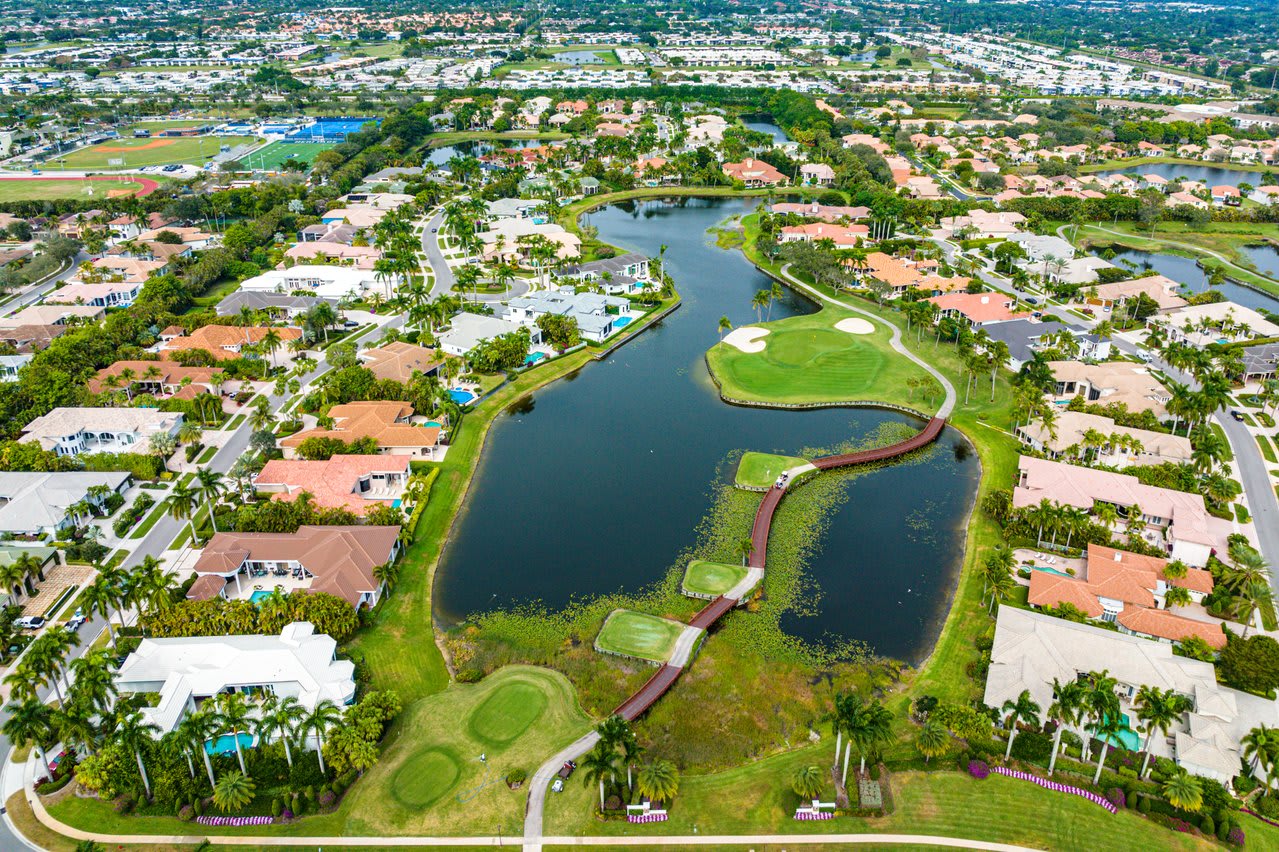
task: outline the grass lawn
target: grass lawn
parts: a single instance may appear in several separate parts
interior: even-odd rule
[[[906,772],[893,775],[891,789],[897,810],[882,819],[847,817],[818,822],[798,822],[791,817],[800,800],[786,782],[797,767],[807,764],[825,765],[830,759],[831,749],[818,746],[769,758],[754,765],[711,775],[683,777],[666,823],[643,826],[590,820],[588,801],[595,791],[571,783],[563,794],[549,797],[546,835],[595,834],[742,834],[907,833],[1001,842],[1055,850],[1217,849],[1219,844],[1173,832],[1128,810],[1114,814],[1077,796],[1049,791],[1027,782],[993,775],[981,782],[955,772]],[[1254,830],[1250,820],[1247,830],[1249,849],[1254,846]],[[834,790],[823,791],[822,800],[831,801]]]
[[[287,160],[293,159],[311,164],[319,153],[332,149],[335,143],[291,142],[274,142],[240,160],[246,168],[273,171],[279,170]]]
[[[75,199],[85,200],[106,198],[118,195],[135,193],[144,188],[142,183],[129,179],[84,181],[79,179],[60,178],[24,179],[0,180],[0,202],[32,201]]]
[[[662,663],[667,661],[674,649],[676,641],[685,628],[683,623],[636,611],[619,609],[612,612],[602,626],[594,644],[596,649],[605,652]]]
[[[745,452],[739,462],[735,476],[735,485],[748,488],[769,488],[782,472],[807,463],[807,459],[797,457],[756,452]]]
[[[142,522],[135,526],[135,527],[128,537],[135,540],[143,538],[168,510],[168,506],[167,499],[159,499],[149,515],[144,518]]]
[[[1160,223],[1153,238],[1147,229],[1133,222],[1103,223],[1104,231],[1090,224],[1080,228],[1080,244],[1100,247],[1115,244],[1141,250],[1160,252],[1198,259],[1207,273],[1219,268],[1225,275],[1274,295],[1279,295],[1279,282],[1255,271],[1255,264],[1239,250],[1244,246],[1279,241],[1279,224],[1246,222],[1222,223],[1211,222],[1201,226],[1188,227],[1185,223],[1173,222]],[[1228,264],[1203,252],[1212,252],[1228,259]],[[1108,232],[1119,231],[1123,236]]]
[[[1276,463],[1276,456],[1273,448],[1269,440],[1265,436],[1259,435],[1256,437],[1261,453],[1267,462],[1272,463]]]
[[[929,378],[923,369],[893,351],[889,345],[890,331],[878,323],[871,334],[853,334],[834,328],[840,320],[858,315],[838,307],[826,306],[817,313],[760,324],[770,332],[761,340],[765,348],[759,352],[746,352],[721,341],[707,353],[707,363],[724,396],[736,400],[792,404],[873,401],[898,404],[931,413],[942,398],[936,392],[930,401],[922,393],[907,386],[908,380]]]
[[[700,560],[693,560],[688,565],[682,583],[682,589],[687,594],[708,595],[717,597],[732,589],[748,575],[748,569],[741,565]]]
[[[238,146],[255,142],[256,138],[248,136],[220,136],[216,137],[185,137],[137,139],[121,138],[106,141],[61,155],[44,166],[48,169],[85,169],[96,170],[176,164],[188,164],[201,165],[218,153],[222,145]],[[123,160],[123,165],[114,165],[109,162],[118,159]]]

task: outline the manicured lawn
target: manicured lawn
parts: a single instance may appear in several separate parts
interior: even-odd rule
[[[663,663],[670,657],[676,641],[685,626],[678,622],[631,610],[614,610],[606,620],[595,640],[596,650]]]
[[[149,515],[139,524],[138,524],[129,535],[130,539],[142,539],[168,510],[167,500],[160,499]]]
[[[218,137],[126,138],[113,139],[67,153],[46,164],[44,168],[86,169],[135,168],[146,166],[177,164],[201,165],[219,152],[222,145],[239,146],[257,141],[252,136],[219,136]],[[109,161],[123,159],[123,164],[115,165]]]
[[[845,817],[819,822],[794,820],[792,815],[800,800],[787,783],[795,769],[804,764],[829,765],[833,743],[769,758],[749,766],[707,776],[684,776],[667,822],[639,827],[622,822],[599,822],[589,819],[591,790],[570,784],[563,795],[549,797],[546,835],[634,834],[663,835],[776,833],[781,834],[888,833],[931,834],[963,839],[1001,842],[1055,850],[1210,849],[1218,844],[1172,832],[1128,810],[1114,814],[1077,796],[1049,791],[1030,783],[994,775],[981,782],[952,771],[930,773],[906,772],[893,775],[891,788],[897,810],[881,819]],[[823,792],[822,800],[831,801],[834,787]],[[1249,848],[1253,848],[1253,834],[1249,826]]]
[[[747,576],[748,569],[742,565],[694,560],[688,564],[682,583],[682,589],[687,593],[716,596],[722,595],[732,589]]]
[[[746,452],[739,462],[735,476],[735,485],[750,488],[768,488],[775,482],[782,472],[807,463],[808,460],[799,457],[753,452]]]
[[[273,171],[279,170],[287,160],[292,159],[310,164],[314,163],[316,155],[333,148],[334,143],[288,142],[275,142],[252,153],[241,161],[246,168],[258,170]]]
[[[102,199],[124,194],[131,194],[143,189],[143,183],[123,178],[116,180],[87,181],[76,179],[56,178],[38,179],[0,179],[0,202],[31,201],[74,199]]]
[[[1258,435],[1256,437],[1261,453],[1267,462],[1272,463],[1276,463],[1276,456],[1273,448],[1266,436]]]
[[[792,404],[873,401],[893,403],[932,412],[942,397],[935,393],[930,403],[921,392],[907,386],[908,380],[928,377],[924,370],[896,353],[889,347],[890,332],[879,323],[872,334],[852,334],[835,328],[836,322],[857,315],[828,305],[817,313],[760,324],[771,332],[761,339],[765,348],[759,352],[744,352],[729,343],[718,343],[707,354],[707,362],[725,397],[739,400]]]

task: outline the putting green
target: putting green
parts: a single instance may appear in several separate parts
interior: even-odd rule
[[[505,745],[522,735],[543,713],[547,704],[547,697],[544,691],[534,684],[522,681],[513,681],[503,685],[488,695],[485,699],[470,715],[467,722],[469,731],[475,739],[493,746]]]
[[[747,576],[748,568],[739,565],[698,560],[693,560],[688,565],[683,579],[682,588],[686,594],[720,596],[733,588]]]
[[[682,623],[636,611],[619,609],[612,612],[602,627],[595,641],[596,650],[662,663],[668,660],[674,648],[675,642],[686,626]]]
[[[433,803],[452,790],[461,774],[457,758],[450,752],[442,748],[432,748],[418,753],[410,758],[395,772],[390,784],[392,794],[399,802],[410,807],[424,807]]]
[[[871,334],[849,334],[834,327],[840,321],[854,315],[850,312],[828,307],[815,314],[792,317],[762,325],[771,332],[760,340],[765,345],[761,352],[748,353],[720,342],[707,352],[707,362],[725,397],[738,400],[790,404],[874,401],[908,406],[923,411],[933,410],[940,398],[936,394],[928,401],[911,380],[928,379],[927,372],[890,348],[890,332],[877,324]]]
[[[798,457],[752,452],[746,452],[740,460],[735,477],[735,484],[740,487],[753,488],[767,488],[772,486],[782,472],[807,463],[808,460]]]

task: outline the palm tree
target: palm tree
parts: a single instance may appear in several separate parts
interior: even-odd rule
[[[216,520],[214,511],[217,501],[226,489],[223,480],[223,474],[208,467],[203,467],[196,470],[196,490],[201,498],[201,502],[209,506],[209,518],[211,522],[213,531],[217,532]]]
[[[176,729],[179,734],[190,747],[201,755],[211,788],[215,786],[216,781],[209,754],[208,743],[216,738],[221,732],[219,723],[215,713],[207,706],[186,716]]]
[[[30,746],[36,750],[45,766],[47,777],[51,779],[55,776],[43,746],[53,737],[53,714],[50,708],[40,700],[32,698],[23,701],[11,703],[4,709],[8,717],[0,729],[13,745],[20,747]]]
[[[1018,723],[1032,724],[1038,722],[1040,709],[1039,705],[1032,699],[1028,690],[1023,690],[1016,700],[1006,700],[1002,706],[1002,711],[1004,715],[1004,722],[1009,732],[1008,743],[1005,755],[1005,761],[1009,760],[1012,746],[1018,731]]]
[[[791,779],[791,789],[805,801],[811,801],[817,799],[825,785],[822,769],[816,765],[807,765],[797,768]]]
[[[110,577],[100,573],[91,584],[86,587],[82,594],[82,601],[86,614],[90,617],[100,613],[106,621],[111,643],[113,649],[118,650],[117,638],[111,623],[111,609],[116,606],[120,591],[114,586]]]
[[[1252,728],[1241,740],[1243,757],[1250,763],[1255,777],[1259,768],[1265,770],[1267,777],[1267,791],[1269,787],[1269,781],[1275,774],[1272,769],[1279,755],[1279,728],[1272,728],[1264,724]]]
[[[748,565],[748,561],[754,551],[754,545],[751,539],[745,538],[739,542],[738,548],[738,552],[742,559],[742,566]]]
[[[79,703],[94,710],[100,715],[105,717],[111,709],[118,692],[114,675],[114,659],[110,651],[104,648],[88,651],[70,664],[68,703]]]
[[[677,794],[679,786],[679,773],[674,763],[664,759],[657,759],[642,766],[637,776],[637,784],[640,794],[647,797],[651,801],[668,802]]]
[[[1198,778],[1189,774],[1185,769],[1181,769],[1177,772],[1169,776],[1162,786],[1162,793],[1171,805],[1184,811],[1197,812],[1203,805],[1203,792],[1201,783]]]
[[[917,732],[915,744],[917,749],[925,758],[926,765],[933,756],[939,756],[945,753],[949,745],[950,737],[948,730],[942,724],[930,718]]]
[[[178,521],[189,520],[192,544],[197,542],[196,533],[193,520],[194,511],[197,504],[197,496],[194,490],[178,482],[171,490],[169,498],[169,515]]]
[[[155,734],[159,732],[158,726],[145,720],[141,712],[136,710],[128,714],[121,714],[117,721],[117,726],[114,736],[117,743],[134,753],[139,772],[142,778],[147,799],[150,800],[152,796],[150,782],[142,755],[144,744],[152,741]]]
[[[583,779],[585,785],[598,784],[600,804],[600,811],[604,810],[604,778],[616,774],[616,752],[601,738],[594,748],[582,760]]]
[[[1108,670],[1089,673],[1089,683],[1086,701],[1089,715],[1093,723],[1092,734],[1103,742],[1093,783],[1098,784],[1110,743],[1109,739],[1119,733],[1124,727],[1119,705],[1119,700],[1114,690],[1118,680],[1109,676]]]
[[[1047,711],[1048,717],[1056,723],[1053,741],[1053,749],[1049,767],[1050,776],[1054,773],[1062,736],[1067,726],[1076,727],[1082,722],[1085,709],[1086,690],[1078,680],[1069,681],[1063,685],[1053,678],[1053,694],[1056,698]]]
[[[1139,689],[1136,699],[1137,708],[1136,715],[1143,726],[1146,737],[1143,747],[1145,754],[1139,777],[1144,777],[1147,771],[1150,759],[1150,745],[1155,731],[1159,730],[1166,739],[1170,726],[1184,713],[1191,709],[1189,699],[1171,689],[1163,690],[1156,687],[1144,685]]]
[[[275,352],[279,349],[282,344],[282,338],[279,332],[274,328],[269,328],[262,338],[259,344],[268,354],[271,360],[272,366],[277,366],[275,362]]]
[[[725,332],[732,329],[732,324],[730,319],[726,316],[721,316],[721,317],[718,323],[719,336],[722,343]]]
[[[287,764],[291,769],[293,765],[290,742],[295,736],[298,728],[298,723],[306,713],[305,709],[294,696],[287,696],[281,699],[273,693],[269,693],[262,703],[258,732],[263,742],[267,742],[273,735],[278,734],[284,746]]]
[[[858,749],[860,760],[859,772],[864,774],[867,755],[875,751],[879,745],[889,741],[892,737],[891,729],[892,713],[877,700],[862,704],[860,697],[856,697],[851,707],[846,729],[852,742]]]
[[[246,806],[252,801],[255,790],[255,784],[248,776],[240,772],[233,771],[224,775],[217,783],[214,788],[213,797],[214,804],[224,813]]]
[[[216,720],[221,732],[230,732],[233,736],[235,749],[241,772],[247,775],[240,738],[240,734],[248,730],[251,709],[243,692],[232,692],[221,695],[217,701]]]
[[[316,704],[315,708],[301,717],[297,729],[300,734],[304,736],[308,733],[313,733],[315,737],[317,755],[322,775],[327,772],[322,753],[324,741],[324,736],[328,729],[342,720],[341,711],[335,703],[327,698]]]

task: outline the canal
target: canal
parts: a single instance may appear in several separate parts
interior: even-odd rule
[[[1182,284],[1187,291],[1198,293],[1207,290],[1209,286],[1208,276],[1194,259],[1177,255],[1144,251],[1115,245],[1110,262],[1137,272],[1152,270]],[[1263,308],[1272,312],[1279,312],[1279,299],[1254,289],[1226,281],[1216,288],[1230,301],[1256,310]],[[1271,246],[1258,246],[1245,249],[1259,270],[1273,276],[1279,264],[1279,258]],[[1101,252],[1094,249],[1091,253],[1100,257]],[[1267,263],[1272,270],[1267,273]]]
[[[588,216],[604,241],[654,256],[667,244],[666,263],[684,298],[681,308],[606,359],[539,391],[494,421],[479,468],[437,573],[435,611],[442,623],[455,623],[471,613],[537,601],[555,609],[575,598],[642,589],[663,577],[682,551],[696,543],[696,528],[711,506],[717,477],[731,477],[730,454],[746,449],[791,453],[864,437],[886,422],[923,423],[899,413],[872,409],[773,410],[730,406],[720,400],[704,366],[704,351],[718,340],[717,323],[725,315],[737,326],[754,321],[751,296],[771,283],[737,252],[718,249],[705,231],[730,215],[748,212],[757,202],[748,199],[685,199],[613,205]],[[859,639],[881,654],[917,663],[930,651],[945,614],[963,554],[966,521],[980,468],[965,439],[948,428],[935,448],[915,458],[846,480],[847,498],[832,516],[823,540],[806,567],[817,604],[782,618],[783,629],[806,640]],[[772,308],[772,319],[815,311],[815,306],[789,293]]]
[[[1109,176],[1120,174],[1135,176],[1154,174],[1168,180],[1174,179],[1200,181],[1210,187],[1218,185],[1237,186],[1242,183],[1247,183],[1255,187],[1268,183],[1265,173],[1241,170],[1209,165],[1194,165],[1171,163],[1152,163],[1089,173],[1080,176],[1082,181],[1091,176]]]

